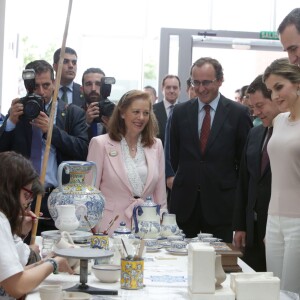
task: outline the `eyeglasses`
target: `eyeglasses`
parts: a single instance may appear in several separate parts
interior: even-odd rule
[[[202,85],[203,87],[207,87],[211,84],[217,80],[218,79],[210,80],[205,80],[201,81],[190,79],[192,80],[190,80],[193,87],[200,87]]]
[[[20,188],[24,191],[25,191],[24,196],[26,201],[32,200],[33,196],[33,192],[30,190],[24,187]],[[29,204],[30,206],[30,203]]]

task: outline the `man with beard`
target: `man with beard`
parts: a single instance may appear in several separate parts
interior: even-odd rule
[[[106,126],[109,119],[107,116],[102,116],[100,121],[99,116],[100,112],[99,105],[99,101],[102,99],[100,91],[101,91],[101,80],[106,74],[99,68],[89,68],[83,73],[82,80],[82,84],[81,91],[84,96],[85,103],[84,103],[83,107],[86,112],[86,122],[89,127],[88,131],[89,139],[96,136],[106,133]]]
[[[283,46],[283,50],[287,52],[290,63],[300,66],[300,8],[295,8],[285,17],[279,26],[277,31],[278,31],[280,41]]]

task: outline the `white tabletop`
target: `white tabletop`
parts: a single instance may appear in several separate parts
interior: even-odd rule
[[[92,296],[92,299],[128,299],[132,300],[163,299],[169,300],[184,299],[189,299],[187,287],[187,256],[180,256],[169,254],[163,248],[157,252],[153,253],[146,253],[144,268],[144,281],[145,287],[140,290],[124,290],[120,288],[120,282],[108,284],[102,283],[91,273],[88,277],[88,285],[94,287],[107,289],[118,290],[118,296]],[[79,282],[79,276],[61,273],[56,275],[51,275],[41,284],[61,284],[65,289],[73,286]],[[37,289],[29,294],[26,299],[29,300],[35,300],[40,299]],[[244,272],[255,272],[241,260],[239,258],[238,262]],[[229,286],[230,283],[228,275],[226,280],[223,284],[223,286]]]
[[[173,255],[169,253],[164,249],[160,249],[158,252],[150,253],[147,252],[145,256],[144,271],[144,281],[145,287],[140,290],[125,290],[120,288],[120,282],[114,283],[102,283],[92,274],[88,275],[88,280],[87,284],[92,287],[114,290],[118,290],[118,296],[110,296],[92,295],[92,300],[110,300],[115,299],[146,300],[155,299],[166,300],[189,299],[187,280],[187,262],[188,256],[183,256]],[[79,275],[70,275],[65,273],[61,273],[56,275],[52,274],[41,283],[44,284],[61,284],[64,289],[69,288],[79,283]],[[238,263],[243,272],[256,272],[240,259],[238,257]],[[26,300],[39,300],[40,298],[38,288],[26,296]],[[281,291],[280,300],[298,299],[300,298],[294,298],[294,295],[287,295],[286,293]],[[225,288],[230,286],[230,276],[228,273],[227,276],[226,281],[221,284]],[[41,243],[40,239],[38,239],[38,243]]]

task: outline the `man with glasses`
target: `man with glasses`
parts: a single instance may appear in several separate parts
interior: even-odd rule
[[[210,233],[226,242],[232,242],[233,235],[232,224],[232,218],[238,175],[238,167],[248,132],[252,126],[247,108],[242,105],[224,97],[219,91],[223,81],[223,70],[221,64],[213,58],[205,57],[197,60],[190,69],[191,82],[198,98],[176,105],[173,111],[170,130],[170,149],[171,163],[175,173],[171,196],[170,212],[176,214],[178,226],[183,230],[187,237],[195,237],[200,231]]]
[[[13,150],[29,158],[40,175],[41,171],[41,166],[46,146],[46,142],[49,125],[49,114],[52,104],[52,99],[55,86],[54,73],[52,66],[47,62],[43,60],[38,60],[28,63],[25,69],[33,69],[35,72],[35,80],[34,93],[42,98],[42,106],[35,118],[31,118],[24,107],[28,107],[28,102],[18,99],[13,100],[9,111],[9,115],[4,122],[1,128],[0,137],[0,152]],[[86,160],[88,148],[88,140],[86,120],[84,110],[75,105],[67,105],[64,101],[59,99],[56,104],[51,144],[46,172],[45,183],[45,194],[42,200],[41,211],[44,217],[50,217],[47,205],[47,199],[52,190],[58,186],[57,172],[58,166],[62,161],[77,160]],[[42,231],[56,229],[53,220],[40,220],[38,228],[38,234]],[[35,201],[33,201],[32,210],[35,206]]]
[[[65,47],[65,51],[61,76],[60,84],[60,88],[58,94],[59,98],[66,102],[68,104],[72,103],[80,107],[82,107],[84,103],[84,100],[81,94],[80,84],[73,82],[76,76],[77,70],[77,54],[75,50],[69,47]],[[53,58],[53,68],[57,74],[61,48],[60,48],[55,51]]]

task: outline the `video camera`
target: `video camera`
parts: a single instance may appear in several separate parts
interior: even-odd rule
[[[101,117],[103,116],[110,117],[112,114],[115,107],[115,104],[107,98],[110,96],[112,85],[113,83],[114,85],[116,81],[114,77],[102,77],[101,79],[101,83],[100,94],[101,98],[99,102],[99,110],[100,108],[99,118],[96,119],[96,122],[101,122]]]
[[[39,115],[40,111],[45,111],[45,108],[44,101],[41,96],[34,94],[35,84],[35,73],[34,69],[25,69],[22,74],[22,79],[23,77],[25,87],[27,91],[27,95],[24,97],[20,98],[20,102],[22,103],[24,107],[23,112],[24,110],[24,117],[29,120],[33,120],[34,119]]]

